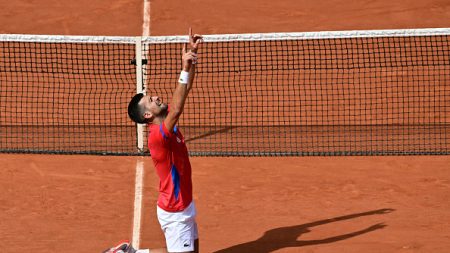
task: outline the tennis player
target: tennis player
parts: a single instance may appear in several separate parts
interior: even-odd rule
[[[160,180],[157,207],[157,216],[166,240],[166,249],[149,250],[150,253],[157,252],[199,252],[199,243],[196,219],[196,209],[193,200],[191,172],[191,167],[185,142],[177,123],[182,113],[186,99],[193,85],[195,74],[195,65],[197,61],[197,52],[199,45],[203,40],[201,35],[192,35],[192,29],[189,29],[189,51],[187,45],[183,45],[182,58],[182,69],[170,106],[166,104],[157,96],[145,96],[141,94],[135,95],[129,103],[128,114],[134,122],[148,124],[149,130],[148,145],[155,168]],[[120,246],[115,248],[125,247],[124,252],[133,252],[130,246]]]

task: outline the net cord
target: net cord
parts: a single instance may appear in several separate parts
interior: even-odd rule
[[[216,42],[239,41],[252,41],[301,40],[326,39],[360,38],[385,37],[398,37],[421,36],[427,36],[450,35],[450,28],[425,28],[423,29],[403,29],[381,30],[364,30],[342,31],[332,31],[310,32],[278,33],[259,33],[237,34],[209,35],[203,35],[204,42]],[[168,43],[184,43],[188,41],[188,36],[153,36],[149,37],[143,37],[143,43],[155,44]]]
[[[380,30],[363,30],[341,31],[302,32],[284,33],[258,33],[236,34],[206,35],[203,36],[205,42],[247,41],[282,40],[298,40],[321,39],[356,38],[383,37],[427,36],[450,35],[450,28],[424,28],[422,29],[402,29]],[[65,43],[109,43],[136,44],[135,37],[105,36],[70,36],[48,35],[5,34],[0,34],[0,41],[23,42]],[[141,39],[142,43],[153,43],[157,44],[164,43],[184,43],[188,41],[188,36],[143,36]]]

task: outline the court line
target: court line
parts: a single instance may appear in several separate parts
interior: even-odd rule
[[[150,34],[150,0],[144,0],[143,17],[143,29],[142,36],[149,36]]]
[[[132,244],[135,248],[139,249],[140,239],[141,226],[142,208],[143,185],[144,171],[144,163],[143,158],[138,158],[137,161],[136,166],[135,189],[134,209],[133,222],[133,227]]]
[[[137,249],[139,249],[140,243],[141,222],[142,216],[142,207],[143,189],[144,167],[144,163],[143,158],[138,158],[136,164],[135,190],[134,210],[133,219],[133,226],[132,245]],[[143,11],[143,17],[142,36],[150,36],[150,0],[144,0]]]

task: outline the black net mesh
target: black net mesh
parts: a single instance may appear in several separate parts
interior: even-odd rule
[[[184,133],[190,152],[199,155],[348,155],[417,154],[441,154],[450,152],[450,59],[449,36],[425,36],[419,37],[356,38],[338,39],[259,41],[240,41],[204,43],[200,51],[195,85],[188,98],[184,113],[179,123]],[[148,92],[167,99],[171,97],[181,65],[180,58],[181,44],[146,44],[145,49],[149,62],[145,67],[145,75],[148,85]]]
[[[136,153],[136,134],[135,125],[127,119],[127,110],[128,100],[136,91],[135,65],[129,64],[135,53],[134,44],[71,43],[10,42],[0,42],[0,152],[60,153],[115,154]]]
[[[450,154],[450,51],[448,35],[426,36],[244,41],[227,40],[219,42],[206,42],[201,46],[195,84],[188,98],[179,125],[192,155],[383,155],[406,154]],[[135,43],[16,42],[0,41],[0,152],[67,153],[135,155],[139,153],[137,147],[136,125],[127,118],[127,104],[136,91],[136,66],[129,62],[135,58]],[[169,103],[181,68],[181,43],[152,43],[143,43],[143,56],[148,61],[143,66],[144,80],[148,94],[158,95]]]

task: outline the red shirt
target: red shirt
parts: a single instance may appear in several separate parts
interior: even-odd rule
[[[155,168],[160,180],[159,189],[158,206],[163,209],[169,212],[178,212],[183,210],[188,207],[192,200],[192,187],[191,168],[187,148],[180,130],[175,126],[173,134],[166,127],[163,122],[161,125],[149,125],[149,131],[148,144],[150,152]]]

